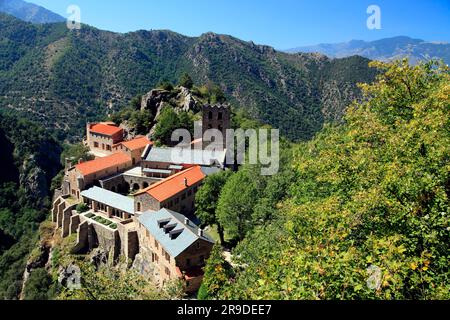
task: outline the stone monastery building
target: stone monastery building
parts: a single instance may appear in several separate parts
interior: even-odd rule
[[[52,217],[64,237],[77,233],[77,243],[73,250],[74,253],[87,253],[93,249],[99,247],[113,255],[116,260],[120,255],[132,261],[133,268],[162,286],[173,279],[181,279],[185,285],[186,292],[195,292],[199,287],[203,278],[203,268],[215,242],[199,227],[200,223],[195,215],[195,195],[207,176],[226,169],[225,160],[226,151],[220,143],[214,151],[194,149],[190,146],[185,148],[156,148],[146,136],[140,136],[128,141],[124,141],[125,131],[111,122],[87,124],[87,137],[85,141],[95,159],[90,161],[73,164],[68,158],[62,187],[62,195],[53,202]],[[230,125],[230,110],[228,106],[208,106],[204,106],[203,127],[225,131]],[[75,210],[79,203],[85,203],[89,208],[88,212],[80,213]]]

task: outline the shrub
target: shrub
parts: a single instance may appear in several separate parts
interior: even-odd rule
[[[199,289],[197,296],[197,299],[200,300],[208,300],[209,297],[208,292],[206,287],[202,282],[202,284]]]
[[[192,88],[194,84],[192,79],[189,74],[185,73],[184,73],[180,79],[179,84],[179,85],[184,87],[188,89],[190,89]]]
[[[45,269],[41,268],[42,269],[37,269],[32,272],[31,273],[25,287],[25,300],[49,300],[49,294],[48,292],[52,284],[52,280],[50,276]]]
[[[88,211],[90,209],[89,206],[84,203],[81,203],[77,205],[76,210],[79,213],[84,213]]]
[[[164,90],[168,91],[172,91],[174,88],[172,83],[166,80],[163,80],[157,87]]]

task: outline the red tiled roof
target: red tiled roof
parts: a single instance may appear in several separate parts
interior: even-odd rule
[[[100,124],[95,124],[90,127],[89,131],[92,132],[109,136],[112,136],[118,133],[123,131],[123,129],[114,125],[99,123]]]
[[[166,200],[188,188],[185,185],[185,178],[189,187],[203,180],[206,176],[202,171],[200,166],[194,166],[169,177],[166,179],[161,181],[138,193],[137,194],[147,193],[153,197],[157,200],[161,202]]]
[[[144,148],[148,145],[150,144],[154,144],[148,138],[144,136],[145,137],[139,137],[132,140],[121,142],[121,144],[127,148],[132,151]]]
[[[75,168],[84,176],[86,176],[100,171],[118,166],[124,164],[131,163],[131,158],[127,155],[123,153],[119,152],[106,157],[100,158],[90,161],[75,165]]]

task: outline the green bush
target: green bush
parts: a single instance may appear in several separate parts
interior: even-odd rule
[[[160,89],[162,89],[168,91],[172,91],[174,88],[173,84],[169,81],[168,80],[164,80],[156,86]]]
[[[202,282],[202,284],[199,289],[197,296],[197,299],[200,300],[208,300],[209,297],[208,292],[206,287]]]
[[[90,209],[88,205],[84,203],[81,203],[77,205],[76,210],[79,213],[84,213],[88,211]]]
[[[50,276],[45,269],[41,268],[42,269],[37,269],[31,272],[30,276],[25,286],[25,300],[49,300],[49,291],[52,285],[52,280]]]
[[[179,84],[179,85],[188,89],[191,89],[193,87],[194,83],[192,79],[189,74],[185,73],[184,73],[180,79]]]

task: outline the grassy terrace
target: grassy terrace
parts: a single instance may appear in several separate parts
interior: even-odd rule
[[[117,229],[117,224],[110,220],[99,215],[95,215],[94,213],[90,212],[86,214],[85,213],[85,217],[90,219],[96,222],[112,229],[115,230]]]
[[[80,200],[75,198],[76,197],[71,196],[66,199],[65,200],[70,206],[73,205],[80,203]]]

